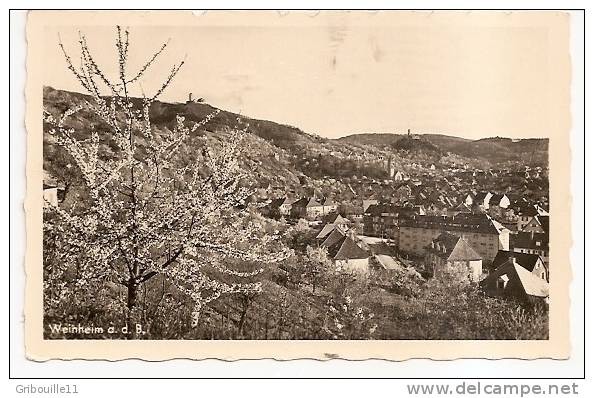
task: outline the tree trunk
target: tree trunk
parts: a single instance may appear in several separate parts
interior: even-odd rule
[[[245,307],[241,314],[239,324],[238,322],[237,338],[240,338],[243,334],[243,330],[245,318],[247,310]]]
[[[137,299],[138,284],[134,281],[130,280],[127,285],[128,287],[128,293],[127,304],[128,310],[132,310],[136,307]]]
[[[137,314],[137,309],[138,283],[131,279],[128,283],[128,290],[127,305],[128,311],[127,324],[127,328],[128,332],[127,337],[129,339],[135,339],[138,337],[136,331],[136,324],[138,319]]]
[[[251,303],[249,299],[244,297],[244,301],[239,323],[238,325],[237,338],[242,337],[245,320],[247,312]]]

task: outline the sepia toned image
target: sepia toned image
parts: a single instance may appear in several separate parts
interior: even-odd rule
[[[292,11],[223,11],[199,13],[158,11],[96,12],[50,11],[28,13],[27,110],[28,148],[26,342],[32,359],[71,358],[123,359],[220,358],[408,359],[413,358],[566,358],[569,354],[570,228],[569,164],[570,74],[568,15],[561,12]]]

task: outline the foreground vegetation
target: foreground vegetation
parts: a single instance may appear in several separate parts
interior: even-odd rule
[[[352,275],[334,267],[321,249],[316,249],[304,242],[310,235],[296,227],[287,232],[287,243],[299,248],[294,256],[279,264],[270,265],[257,277],[262,286],[262,292],[222,296],[203,309],[198,320],[192,319],[192,303],[163,277],[157,278],[144,286],[138,299],[142,315],[139,322],[145,334],[134,337],[144,339],[435,339],[548,339],[548,315],[541,308],[528,309],[515,302],[487,297],[475,286],[457,284],[446,280],[425,280],[405,270],[397,271],[375,270],[365,277]],[[86,289],[69,289],[73,295],[56,301],[46,295],[45,338],[128,338],[132,336],[120,332],[127,320],[126,291],[114,283],[106,282],[93,293]],[[106,329],[112,326],[117,332],[86,335],[79,333],[54,333],[50,328],[57,324],[100,326]],[[75,285],[77,280],[73,278],[67,283]],[[248,270],[252,264],[243,264]]]

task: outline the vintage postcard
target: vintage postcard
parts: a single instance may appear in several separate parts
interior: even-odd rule
[[[570,263],[570,90],[569,15],[562,12],[432,11],[207,11],[31,11],[27,17],[27,231],[25,329],[27,356],[31,359],[226,359],[342,359],[568,358],[571,354],[569,323],[571,268],[583,265]]]

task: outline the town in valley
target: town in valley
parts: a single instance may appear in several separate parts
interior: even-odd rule
[[[191,327],[178,311],[185,302],[164,279],[153,288],[159,292],[158,305],[143,309],[156,319],[146,326],[149,338],[256,339],[547,339],[548,331],[549,284],[560,264],[550,264],[549,242],[548,140],[495,137],[473,140],[443,134],[418,131],[413,126],[404,132],[351,134],[337,139],[324,138],[293,127],[217,110],[216,116],[190,136],[182,149],[187,162],[194,162],[201,157],[198,142],[220,147],[237,124],[248,132],[238,161],[250,174],[243,183],[252,193],[238,208],[248,211],[265,229],[277,231],[292,254],[288,258],[267,267],[257,276],[261,289],[258,293],[218,298],[210,302],[200,314],[200,327]],[[71,208],[82,199],[80,176],[72,160],[58,146],[52,134],[44,132],[44,198],[47,208]],[[216,108],[191,96],[177,103],[154,102],[149,110],[157,134],[166,134],[179,114],[187,121],[199,121]],[[52,114],[88,101],[84,94],[44,88],[44,107]],[[92,126],[97,122],[86,114],[77,119],[78,126]],[[119,290],[111,285],[106,294],[119,295]]]

